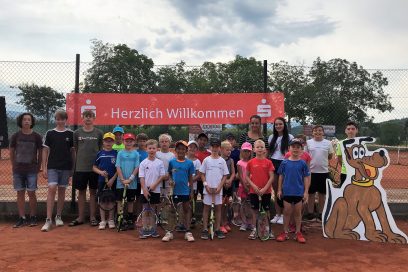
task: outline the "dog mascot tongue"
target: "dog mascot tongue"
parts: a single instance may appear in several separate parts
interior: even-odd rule
[[[387,150],[383,149],[378,149],[374,151],[369,151],[366,146],[366,143],[373,143],[376,139],[369,137],[358,137],[353,139],[348,139],[341,142],[342,157],[347,169],[347,178],[341,188],[334,188],[330,180],[327,180],[327,193],[322,222],[323,234],[325,238],[336,238],[407,244],[407,235],[400,230],[396,225],[387,203],[386,193],[381,184],[383,171],[389,164],[390,160]]]

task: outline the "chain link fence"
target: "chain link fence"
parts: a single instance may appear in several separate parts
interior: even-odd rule
[[[402,118],[408,117],[408,70],[400,69],[393,70],[367,69],[370,74],[380,71],[387,79],[388,85],[384,87],[385,94],[389,95],[389,100],[394,108],[391,112],[380,113],[374,110],[369,110],[368,113],[374,117],[374,124],[360,127],[360,135],[369,135],[381,138],[378,146],[384,147],[388,150],[391,157],[391,165],[384,171],[383,184],[388,194],[389,202],[408,204],[408,184],[406,178],[408,174],[408,141],[407,137],[408,121]],[[19,86],[23,84],[34,84],[40,86],[46,86],[64,94],[74,91],[76,62],[32,62],[0,61],[0,96],[4,96],[6,103],[7,125],[9,137],[18,130],[16,123],[16,117],[27,109],[18,102],[22,97],[17,96],[20,92]],[[8,149],[2,149],[0,163],[0,201],[16,201],[16,194],[12,187],[12,175]],[[38,184],[39,188],[37,195],[39,201],[45,201],[47,193],[47,182],[40,176]],[[301,134],[307,134],[307,128],[295,121],[290,123],[292,135]],[[83,84],[86,73],[92,63],[82,62],[80,66],[80,84]],[[34,130],[44,135],[48,127],[44,119],[39,119]],[[345,137],[343,128],[336,127],[334,134],[330,136],[341,140]],[[233,129],[237,135],[244,130],[246,126],[228,126],[227,129]],[[198,71],[200,66],[184,66],[186,72]],[[160,68],[175,68],[175,66],[156,65],[154,69],[155,74]],[[166,126],[155,131],[151,137],[155,137],[165,129],[170,127]],[[71,200],[71,187],[67,191],[67,200]],[[104,131],[111,130],[111,126],[99,127]],[[301,67],[307,75],[311,67]],[[260,87],[263,82],[263,77],[261,73],[259,77]],[[140,128],[130,128],[136,132],[140,132]],[[296,104],[291,104],[290,107],[303,107]],[[267,67],[270,72],[273,68],[273,64]],[[50,121],[49,129],[55,125]],[[188,133],[186,128],[182,130],[176,129]],[[177,138],[182,138],[184,134],[180,134]],[[268,89],[274,89],[270,85]]]

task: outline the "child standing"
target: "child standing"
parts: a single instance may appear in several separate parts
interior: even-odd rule
[[[134,149],[135,141],[135,136],[131,133],[126,133],[123,137],[125,146],[124,150],[119,151],[116,162],[117,173],[118,175],[117,183],[116,192],[118,203],[118,214],[121,209],[125,210],[125,207],[121,207],[121,203],[123,196],[124,186],[127,186],[127,192],[125,197],[127,198],[127,207],[128,215],[126,224],[123,225],[122,230],[134,229],[133,214],[133,208],[136,195],[137,183],[135,178],[138,173],[139,167],[139,153]]]
[[[96,157],[93,167],[93,171],[98,174],[98,193],[99,197],[105,186],[112,188],[113,184],[117,178],[116,167],[116,163],[117,151],[112,148],[115,141],[115,135],[110,132],[103,134],[103,150],[99,151]],[[108,217],[108,221],[106,221],[106,215],[104,210],[100,209],[101,220],[99,224],[99,230],[105,230],[107,223],[110,229],[115,228],[114,217],[114,210],[109,211]],[[109,181],[106,183],[106,179]]]
[[[241,203],[244,203],[247,199],[249,191],[249,185],[247,181],[246,182],[247,170],[247,165],[252,156],[252,145],[248,142],[244,142],[241,147],[240,155],[240,159],[237,164],[237,168],[239,180],[239,185],[237,193],[241,200]],[[247,218],[245,218],[245,214],[241,214],[241,218],[242,224],[240,227],[240,231],[246,231],[247,229],[251,229],[252,231],[253,226],[247,222]]]
[[[291,151],[291,155],[288,159],[283,161],[280,166],[278,172],[279,176],[277,196],[281,199],[283,199],[284,205],[284,216],[283,220],[284,230],[276,239],[277,241],[282,242],[289,239],[288,233],[289,231],[289,222],[292,215],[293,214],[296,226],[296,233],[295,239],[300,243],[305,243],[306,241],[301,232],[302,204],[308,202],[308,192],[310,184],[308,177],[310,173],[306,164],[300,157],[303,146],[301,141],[298,139],[293,139],[289,144],[289,150]]]
[[[187,158],[193,162],[194,167],[195,171],[193,175],[193,183],[194,201],[198,200],[197,199],[198,192],[197,191],[197,182],[200,178],[199,170],[201,166],[201,162],[200,161],[195,155],[198,149],[198,144],[197,142],[192,140],[188,142],[188,147]],[[195,213],[194,209],[192,212],[192,216],[191,225],[194,226],[196,221],[194,211]]]
[[[333,147],[330,141],[323,138],[324,136],[324,129],[322,125],[317,125],[312,128],[313,139],[307,140],[307,146],[308,150],[312,156],[310,167],[311,177],[311,182],[309,190],[308,209],[309,214],[306,219],[312,220],[314,218],[315,194],[317,191],[318,195],[318,214],[316,218],[321,221],[322,212],[324,207],[325,200],[326,194],[326,180],[328,177],[328,169],[329,161],[332,157],[334,152]]]
[[[123,143],[123,138],[124,130],[122,127],[118,126],[116,126],[113,130],[112,132],[115,136],[115,142],[113,146],[112,147],[114,150],[119,151],[125,149],[125,147]]]
[[[211,152],[208,151],[206,147],[208,143],[208,136],[204,133],[200,133],[197,138],[198,147],[198,151],[196,153],[196,157],[200,160],[201,164],[202,164],[205,158],[211,155]],[[203,182],[201,179],[201,174],[200,177],[197,181],[197,193],[200,194],[201,198],[202,199],[203,199],[204,193],[204,187]]]
[[[55,119],[56,127],[53,129],[48,131],[44,137],[43,160],[43,177],[48,180],[47,209],[47,215],[46,222],[40,231],[49,231],[52,224],[52,216],[55,200],[55,196],[58,186],[58,193],[57,212],[55,218],[55,226],[64,226],[61,216],[64,204],[66,187],[68,186],[69,180],[73,173],[73,163],[75,160],[75,150],[73,146],[73,131],[66,128],[66,123],[68,116],[65,111],[57,111],[55,114]]]
[[[203,211],[203,229],[200,237],[205,240],[209,239],[208,224],[208,219],[210,206],[212,205],[212,200],[214,196],[215,214],[215,235],[220,239],[226,238],[224,234],[220,229],[221,214],[222,194],[222,189],[228,174],[229,174],[227,165],[224,159],[219,156],[221,142],[217,139],[213,139],[210,144],[211,156],[205,158],[200,168],[201,178],[204,188],[204,195],[203,202],[204,206]]]
[[[148,154],[146,150],[146,143],[149,139],[147,134],[143,133],[139,133],[136,137],[136,142],[137,148],[136,150],[139,154],[139,161],[140,163],[148,157]],[[138,175],[136,175],[135,179],[137,184],[136,195],[135,204],[134,202],[136,213],[137,216],[142,210],[142,206],[143,202],[141,196],[141,187],[140,180]]]
[[[266,152],[265,143],[261,140],[256,140],[254,143],[255,158],[252,159],[248,162],[247,167],[246,179],[249,184],[250,188],[249,197],[250,199],[253,217],[252,219],[252,223],[255,227],[256,222],[256,214],[259,210],[259,205],[262,205],[262,208],[269,214],[271,199],[272,185],[274,174],[274,167],[271,161],[266,158]],[[256,239],[257,232],[256,231],[256,227],[251,232],[248,238],[253,240]],[[272,230],[270,230],[270,238],[274,240],[274,236]],[[261,203],[259,203],[259,196],[261,196]]]
[[[172,159],[169,163],[169,167],[168,171],[172,182],[174,184],[173,197],[173,201],[175,205],[181,202],[183,207],[184,219],[183,223],[186,228],[185,239],[189,242],[193,242],[194,238],[192,234],[190,229],[191,215],[190,205],[189,204],[190,200],[193,196],[193,174],[195,173],[195,169],[192,161],[185,158],[188,146],[186,142],[182,141],[178,141],[175,145],[175,149],[177,157]],[[172,232],[169,232],[168,231],[161,241],[167,242],[174,238]]]
[[[176,157],[175,156],[170,150],[170,145],[172,141],[172,137],[168,134],[161,134],[159,137],[159,143],[160,149],[161,150],[156,153],[156,157],[162,161],[163,162],[166,174],[163,180],[161,185],[162,189],[162,194],[168,194],[167,190],[169,177],[168,170],[170,160],[171,160]]]
[[[341,177],[340,186],[341,187],[345,181],[347,177],[347,173],[345,164],[342,158],[341,145],[342,145],[344,140],[338,142],[336,149],[336,154],[338,158],[338,161],[341,165],[341,172],[340,179]],[[346,123],[345,134],[347,135],[347,139],[352,139],[356,137],[358,133],[358,127],[357,123],[353,121],[350,121]]]
[[[142,201],[144,206],[150,201],[151,208],[157,211],[157,207],[160,202],[161,187],[161,183],[165,176],[165,172],[164,165],[162,161],[156,158],[156,154],[158,147],[158,141],[151,139],[146,142],[147,151],[148,155],[147,159],[143,160],[140,165],[139,170],[139,175],[142,191],[143,197]],[[152,233],[148,233],[143,230],[139,237],[144,239],[150,236],[154,238],[160,237],[156,230]]]
[[[233,160],[230,156],[231,154],[232,146],[229,141],[223,141],[221,144],[221,156],[226,162],[229,174],[227,176],[223,189],[223,193],[222,214],[221,225],[220,230],[225,234],[232,230],[228,223],[227,214],[230,204],[230,197],[232,197],[232,184],[236,176],[236,173]]]

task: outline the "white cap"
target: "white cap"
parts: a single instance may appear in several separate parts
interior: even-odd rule
[[[197,142],[193,140],[192,140],[188,142],[188,146],[191,146],[189,145],[194,144],[198,147],[199,146]]]

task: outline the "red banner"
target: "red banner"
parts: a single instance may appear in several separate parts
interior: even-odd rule
[[[68,94],[67,99],[66,108],[69,116],[68,121],[70,125],[81,123],[81,114],[86,110],[92,110],[96,113],[95,125],[134,125],[138,124],[151,125],[176,124],[237,124],[248,123],[251,115],[257,114],[261,116],[264,122],[272,122],[277,117],[284,116],[284,98],[283,93],[267,93],[211,94],[133,94],[88,93],[84,94]]]

